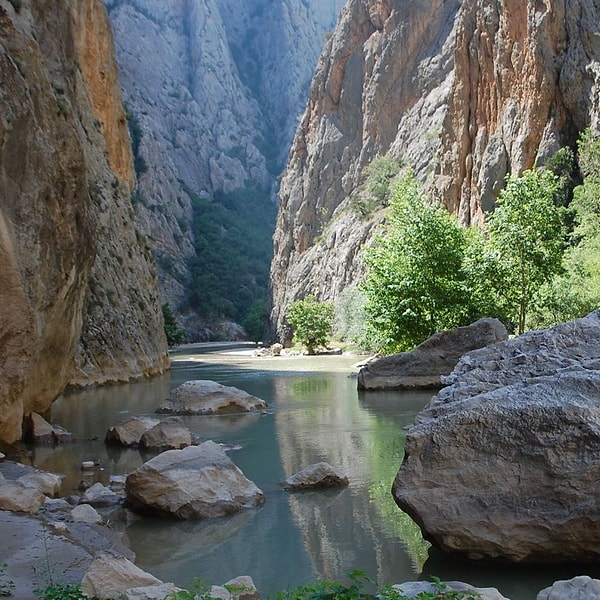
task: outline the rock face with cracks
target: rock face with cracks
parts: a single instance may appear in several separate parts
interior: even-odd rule
[[[600,48],[596,42],[600,8],[597,3],[584,0],[382,0],[375,2],[349,0],[319,60],[305,111],[295,137],[280,188],[280,209],[274,239],[274,258],[271,271],[273,337],[283,341],[292,339],[285,315],[290,303],[312,293],[318,300],[336,300],[345,289],[358,285],[365,272],[362,248],[371,241],[385,214],[380,206],[365,211],[358,202],[366,178],[365,167],[378,156],[389,155],[413,170],[428,196],[442,203],[465,224],[482,221],[485,211],[491,210],[507,176],[543,163],[562,146],[574,147],[579,132],[590,126],[597,128],[599,120]]]
[[[600,462],[600,311],[586,317],[542,331],[534,331],[464,356],[447,380],[448,384],[417,417],[407,436],[404,461],[395,479],[392,491],[397,504],[417,521],[427,539],[446,552],[460,554],[472,559],[499,559],[517,562],[597,561],[600,557]]]

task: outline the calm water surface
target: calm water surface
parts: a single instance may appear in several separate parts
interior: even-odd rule
[[[511,569],[455,563],[430,551],[417,526],[395,506],[390,493],[391,483],[402,460],[406,427],[431,397],[431,393],[357,392],[354,374],[357,356],[300,357],[265,359],[221,348],[216,351],[199,350],[173,353],[171,374],[146,382],[70,392],[58,400],[52,408],[52,421],[67,428],[81,439],[77,444],[31,450],[30,462],[39,468],[67,474],[63,491],[66,495],[76,489],[83,476],[78,467],[82,460],[96,459],[101,467],[86,479],[107,484],[110,475],[129,473],[150,457],[136,450],[107,448],[102,441],[108,427],[131,415],[151,415],[171,389],[190,379],[210,379],[240,388],[265,400],[269,406],[267,414],[212,417],[183,417],[187,426],[202,438],[241,447],[228,455],[266,494],[265,506],[228,517],[195,522],[180,522],[145,518],[128,524],[116,522],[112,526],[123,533],[124,541],[136,553],[136,564],[160,578],[187,587],[198,577],[216,585],[241,574],[250,574],[264,596],[321,578],[343,580],[350,571],[361,568],[381,585],[438,576],[444,579],[459,579],[480,586],[494,586],[512,600],[534,600],[537,592],[555,580],[581,574],[599,575],[587,569]],[[351,484],[342,490],[294,493],[283,492],[278,485],[286,477],[316,461],[326,461],[346,471]]]

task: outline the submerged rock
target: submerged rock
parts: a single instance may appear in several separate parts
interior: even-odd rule
[[[242,472],[228,457],[219,445],[210,440],[198,446],[190,446],[182,450],[169,450],[148,461],[127,477],[126,484],[127,498],[130,506],[162,516],[167,516],[183,519],[200,519],[221,516],[264,503],[264,494],[255,484],[246,478]]]
[[[346,475],[338,469],[325,462],[320,462],[309,466],[288,478],[282,483],[282,487],[287,490],[298,490],[331,487],[341,487],[349,485],[349,481]]]
[[[517,562],[596,561],[600,559],[597,524],[600,520],[600,479],[597,474],[600,446],[600,311],[586,317],[545,331],[534,331],[519,337],[469,354],[463,357],[448,380],[451,385],[443,389],[417,417],[407,436],[404,461],[395,479],[392,492],[398,505],[416,520],[427,539],[444,551],[461,554],[471,559],[496,558]]]
[[[229,386],[225,386],[209,380],[194,380],[186,382],[174,389],[166,400],[162,402],[156,412],[165,414],[192,415],[231,414],[258,411],[266,408],[266,403],[261,399],[249,394],[243,390]]]
[[[438,388],[442,386],[441,377],[450,374],[462,356],[469,352],[507,339],[508,335],[505,327],[498,319],[485,318],[477,321],[471,325],[437,333],[411,351],[374,359],[363,365],[358,374],[358,389],[393,389]]]

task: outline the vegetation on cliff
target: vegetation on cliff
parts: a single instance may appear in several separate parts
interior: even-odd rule
[[[430,201],[420,190],[411,171],[391,186],[389,210],[383,230],[365,254],[368,273],[361,290],[366,294],[365,321],[362,337],[370,347],[389,352],[408,350],[438,331],[470,323],[483,316],[497,316],[515,333],[542,326],[546,327],[587,314],[600,304],[600,281],[597,267],[600,263],[600,208],[600,140],[588,132],[583,132],[578,145],[578,164],[569,148],[560,150],[546,167],[508,176],[505,187],[499,194],[494,211],[487,214],[485,224],[465,228],[441,206]],[[583,185],[574,187],[578,166],[583,176]],[[391,175],[387,182],[396,181]]]

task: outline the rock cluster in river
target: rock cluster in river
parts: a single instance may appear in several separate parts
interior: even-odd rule
[[[597,561],[600,557],[598,524],[600,520],[600,480],[598,466],[600,449],[600,310],[583,318],[545,330],[530,332],[518,337],[465,355],[444,382],[448,384],[417,417],[407,435],[404,461],[393,483],[393,494],[398,505],[416,520],[427,539],[446,552],[460,554],[472,559],[500,559],[519,562]]]

